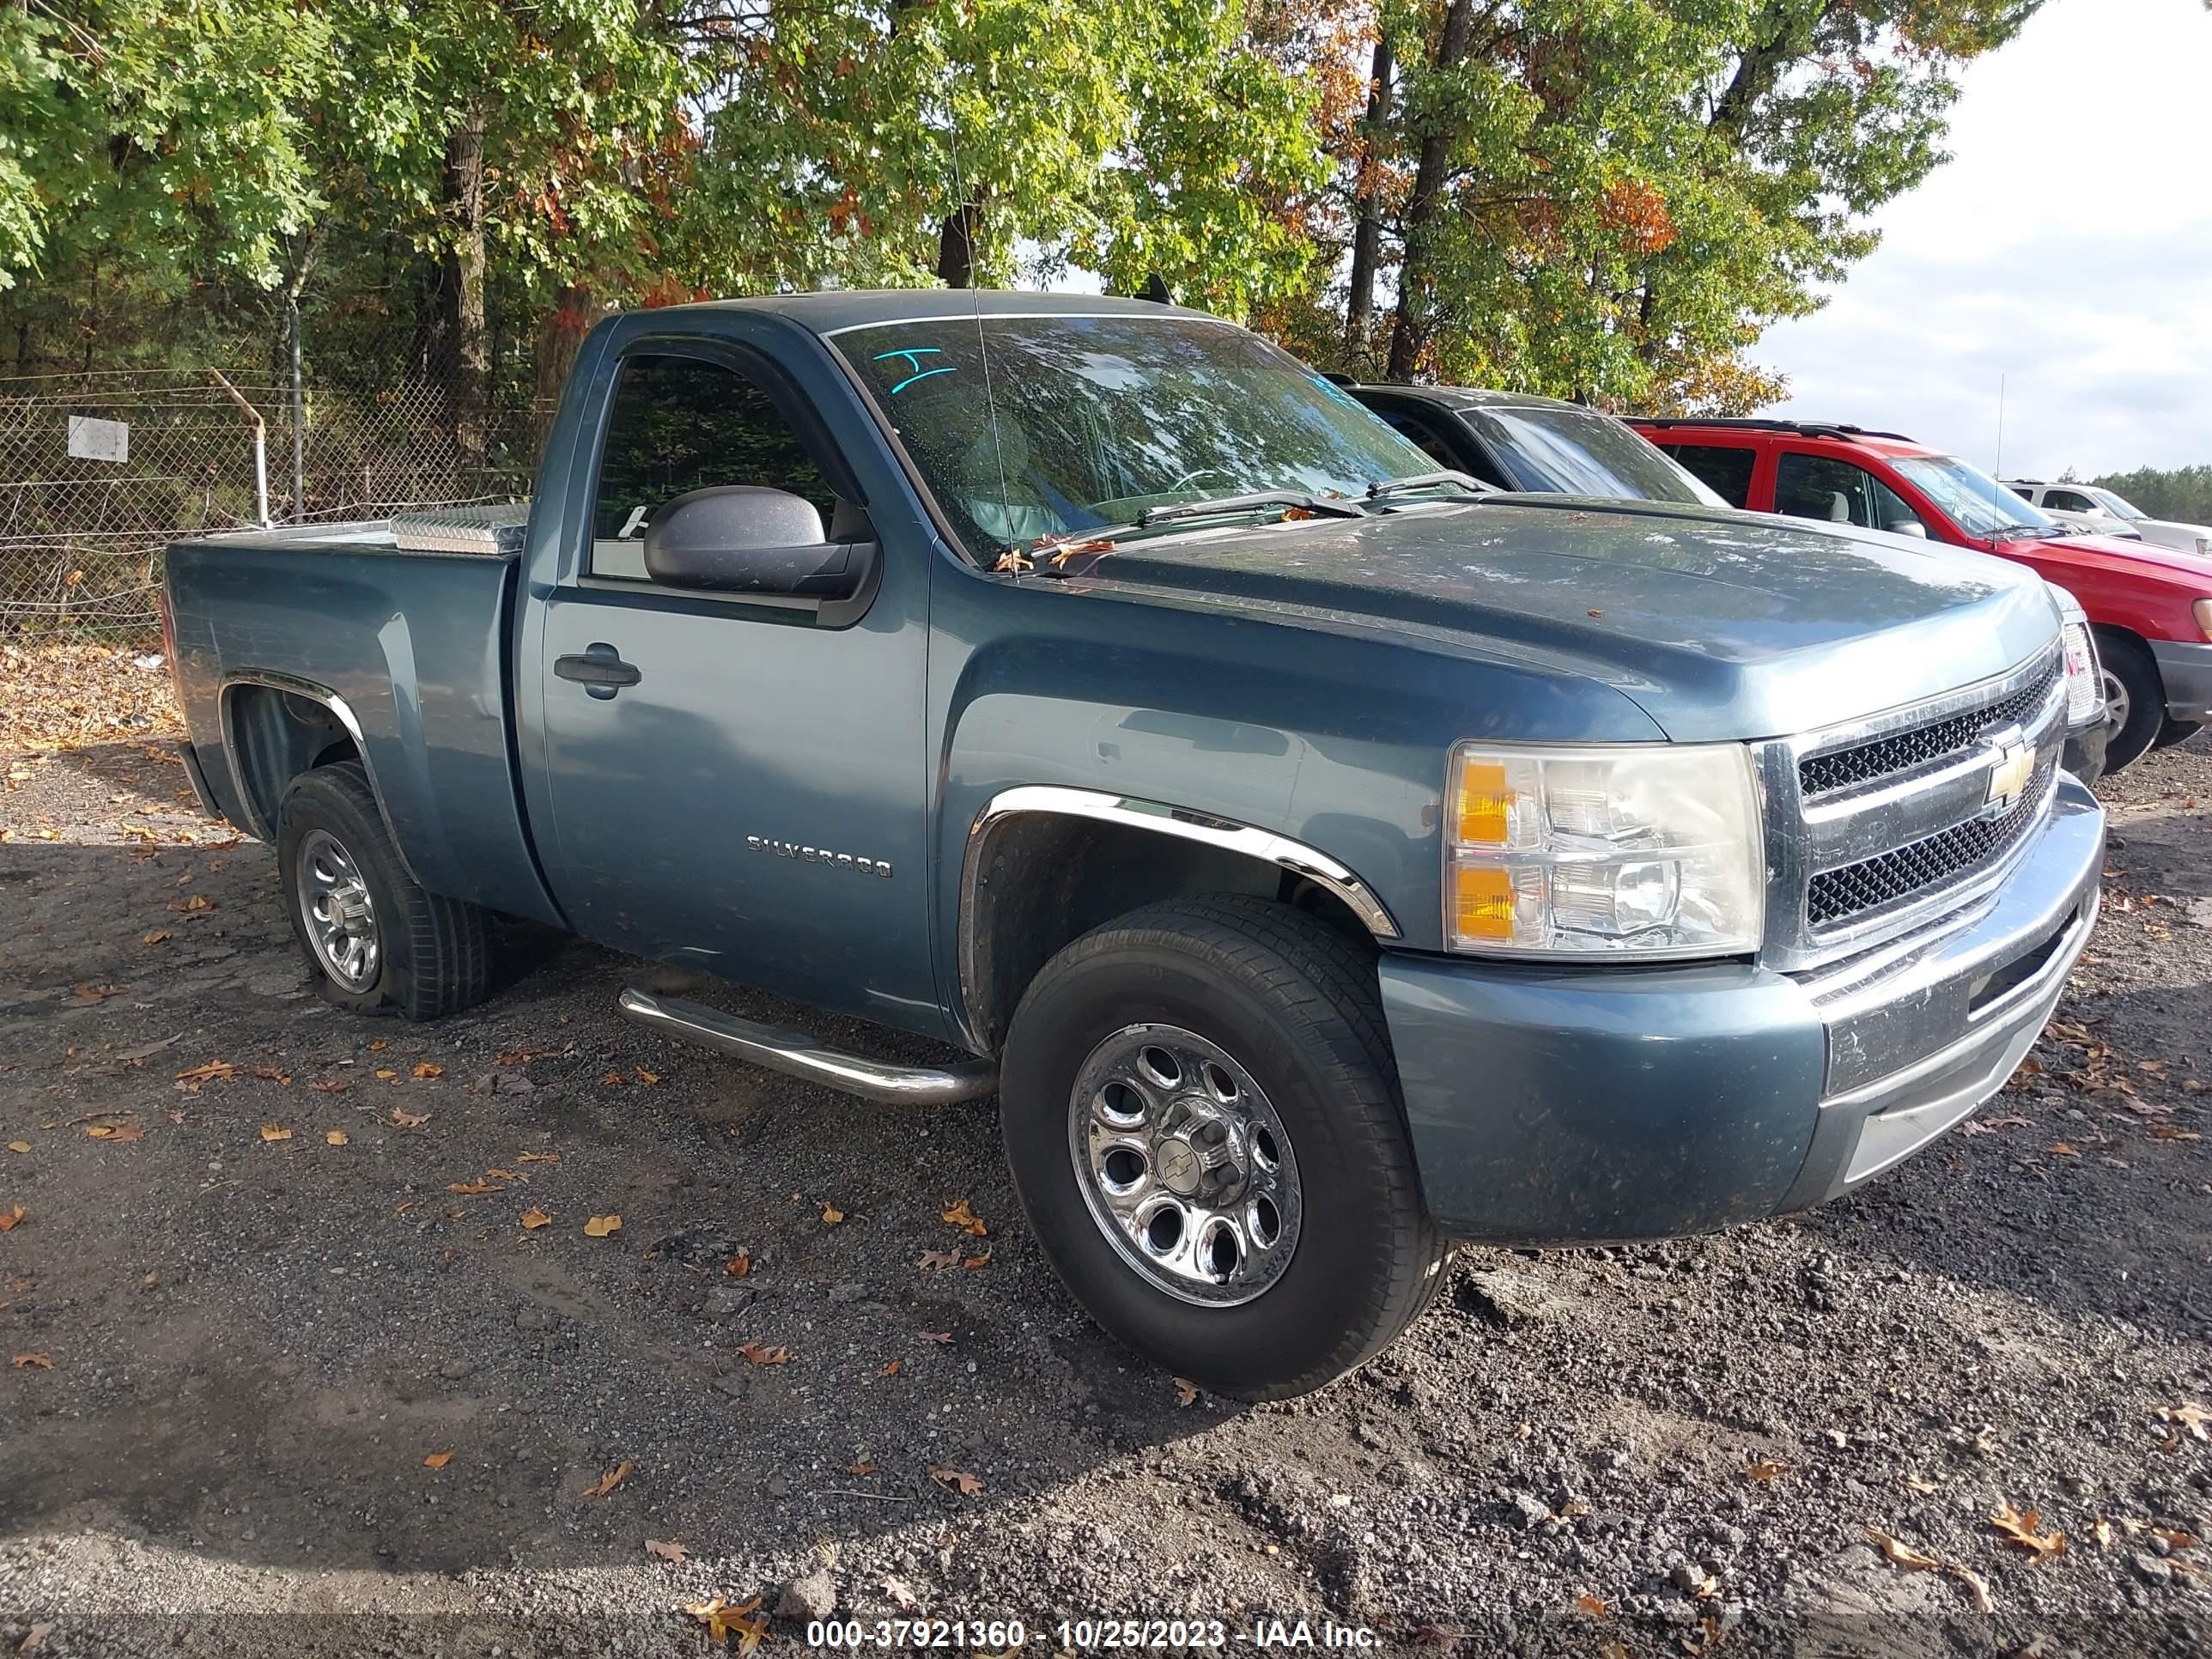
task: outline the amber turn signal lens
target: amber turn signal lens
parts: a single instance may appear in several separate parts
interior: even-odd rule
[[[1455,872],[1458,934],[1463,939],[1510,939],[1513,934],[1515,895],[1510,874],[1502,867],[1459,866]]]
[[[1510,810],[1512,799],[1504,764],[1471,761],[1463,764],[1459,771],[1458,827],[1455,839],[1462,844],[1502,847],[1507,844],[1510,831]]]

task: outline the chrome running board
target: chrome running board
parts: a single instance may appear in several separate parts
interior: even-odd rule
[[[807,1034],[769,1026],[685,1000],[662,998],[631,987],[621,993],[617,1005],[624,1017],[702,1047],[788,1075],[884,1104],[931,1106],[986,1097],[996,1090],[998,1073],[994,1062],[977,1060],[940,1068],[899,1066],[830,1049]]]

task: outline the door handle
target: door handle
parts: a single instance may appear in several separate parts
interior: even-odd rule
[[[581,654],[568,654],[557,657],[552,667],[556,677],[585,685],[588,696],[599,699],[612,698],[622,687],[636,684],[642,678],[639,668],[622,659],[613,646],[595,641]]]

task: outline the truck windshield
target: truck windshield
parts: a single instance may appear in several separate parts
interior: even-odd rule
[[[2064,530],[2042,510],[1957,458],[1943,455],[1898,458],[1893,463],[1897,471],[1924,493],[1968,536],[1992,539],[2031,538],[2064,535]]]
[[[1359,499],[1375,482],[1434,471],[1436,463],[1370,413],[1276,347],[1234,326],[1189,318],[1115,314],[939,319],[864,326],[840,332],[834,343],[871,386],[927,484],[979,561],[1043,538],[1136,523],[1146,508],[1274,490]]]
[[[2102,503],[2114,514],[2124,520],[2137,520],[2148,517],[2142,510],[2109,489],[2097,487],[2086,487],[2085,491],[2091,498]]]
[[[1726,507],[1722,497],[1619,420],[1593,411],[1534,407],[1468,409],[1464,416],[1511,476],[1510,485],[1519,490]]]

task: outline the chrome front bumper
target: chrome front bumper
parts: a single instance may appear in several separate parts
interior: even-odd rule
[[[1811,1150],[1782,1210],[1802,1209],[1834,1197],[1892,1166],[1959,1122],[2002,1086],[2041,1033],[2089,936],[2097,911],[2104,848],[2104,816],[2093,794],[2070,777],[2060,779],[2051,818],[2004,885],[1960,919],[1801,978],[1828,1034],[1827,1076]]]

